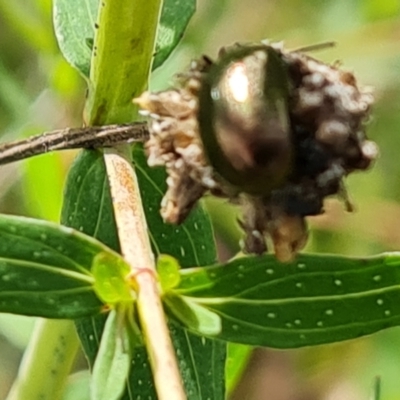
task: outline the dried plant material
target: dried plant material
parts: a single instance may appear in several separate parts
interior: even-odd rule
[[[242,207],[244,213],[240,224],[245,231],[244,248],[248,252],[261,254],[267,250],[266,237],[272,241],[276,256],[281,261],[291,261],[306,243],[308,234],[305,216],[323,214],[323,201],[327,196],[337,195],[343,199],[348,210],[352,208],[347,197],[343,179],[351,172],[368,168],[377,155],[377,146],[366,138],[364,126],[369,116],[373,98],[370,90],[359,87],[353,74],[338,67],[320,62],[301,52],[285,51],[281,44],[264,43],[260,45],[234,46],[222,50],[216,63],[205,57],[193,63],[188,71],[179,75],[177,88],[157,93],[145,93],[135,101],[150,120],[150,138],[146,145],[149,166],[165,165],[168,175],[168,189],[162,202],[161,215],[166,222],[181,223],[196,203],[206,192],[226,198]],[[225,72],[219,65],[231,66],[236,62],[244,92],[236,92],[231,114],[226,113],[212,121],[212,133],[230,126],[233,132],[239,123],[252,128],[240,128],[244,133],[243,138],[235,133],[230,141],[229,130],[219,144],[230,153],[240,155],[244,161],[232,159],[232,169],[238,169],[269,162],[281,150],[285,156],[290,155],[290,170],[278,180],[265,190],[259,185],[249,189],[233,184],[224,172],[216,170],[210,156],[210,149],[204,147],[204,131],[199,132],[202,115],[207,115],[201,107],[213,107],[213,104],[204,104],[204,91],[217,74],[219,81],[233,79],[231,75],[224,77]],[[279,92],[268,91],[268,73],[275,73],[269,64],[272,55],[284,66],[282,73],[287,82],[282,82],[282,104],[280,104]],[[267,101],[278,92],[267,111],[272,110],[271,115],[263,115],[251,106],[260,107],[260,99]],[[245,108],[246,90],[259,91],[264,97],[257,98]],[[235,119],[235,107],[243,107],[251,120]],[[271,140],[263,142],[263,129],[277,135]],[[253,133],[252,142],[245,147],[241,141],[247,141],[246,133]],[[253,74],[241,75],[239,70],[247,67]],[[272,162],[268,168],[271,172],[275,167]]]

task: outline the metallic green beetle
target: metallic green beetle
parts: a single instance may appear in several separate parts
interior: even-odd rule
[[[211,66],[202,83],[199,98],[199,107],[198,118],[200,133],[206,155],[215,172],[237,190],[254,195],[268,195],[271,191],[283,185],[290,172],[293,158],[293,149],[288,111],[289,89],[289,79],[287,69],[279,51],[267,45],[252,46],[238,47],[225,53],[217,63]]]

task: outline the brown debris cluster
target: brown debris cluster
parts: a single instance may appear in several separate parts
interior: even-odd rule
[[[181,223],[199,199],[207,192],[224,197],[240,205],[243,210],[243,219],[239,222],[245,231],[244,248],[248,252],[260,254],[266,251],[266,237],[272,241],[276,256],[281,261],[291,261],[306,243],[308,234],[305,219],[306,215],[317,215],[323,213],[323,201],[326,196],[339,195],[345,202],[349,211],[352,207],[346,196],[343,180],[348,174],[356,170],[365,170],[377,156],[377,146],[366,139],[364,126],[374,99],[370,91],[359,87],[353,74],[342,70],[336,65],[327,65],[301,52],[292,52],[284,50],[281,45],[265,44],[274,48],[281,56],[287,66],[290,80],[289,117],[295,152],[293,170],[286,182],[266,196],[256,196],[238,192],[218,175],[209,164],[204,154],[199,132],[197,116],[199,104],[197,96],[202,84],[202,80],[213,63],[207,58],[194,62],[187,73],[181,74],[179,78],[179,87],[158,93],[147,92],[134,101],[140,105],[143,114],[149,116],[150,138],[146,145],[149,166],[165,166],[168,174],[167,184],[168,188],[161,205],[161,215],[167,223]]]

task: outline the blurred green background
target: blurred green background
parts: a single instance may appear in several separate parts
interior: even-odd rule
[[[400,0],[394,0],[235,0],[202,0],[182,42],[164,66],[155,72],[151,84],[152,90],[160,90],[172,84],[174,74],[184,69],[192,59],[204,54],[214,57],[221,46],[237,42],[256,41],[267,38],[277,41],[284,40],[288,49],[326,41],[337,41],[337,47],[317,52],[314,56],[328,62],[340,60],[345,68],[355,72],[360,83],[375,88],[376,105],[368,130],[368,136],[379,144],[381,154],[373,170],[348,178],[348,189],[356,207],[356,213],[347,214],[340,203],[333,199],[327,202],[325,216],[310,218],[311,238],[307,251],[334,253],[359,256],[400,249],[400,165],[398,128],[400,124]],[[63,60],[53,34],[51,0],[0,0],[0,141],[8,141],[53,129],[82,124],[82,112],[86,89],[84,80]],[[400,396],[400,329],[391,329],[363,339],[332,345],[291,351],[257,350],[250,359],[249,367],[231,398],[237,400],[366,400],[371,398],[375,376],[382,377],[382,400],[398,400]],[[74,151],[46,155],[0,168],[0,212],[24,215],[58,221],[61,207],[63,185],[68,168],[74,157]],[[0,318],[0,399],[4,399],[15,375],[33,325],[33,319],[2,314]],[[226,258],[235,252],[240,234],[236,228],[235,208],[214,198],[206,201],[215,224],[221,258]],[[80,369],[84,364],[81,359],[75,369]]]

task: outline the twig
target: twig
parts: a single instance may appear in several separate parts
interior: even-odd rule
[[[26,139],[2,144],[0,144],[0,165],[10,163],[51,151],[82,148],[92,148],[107,147],[123,143],[141,142],[147,140],[149,134],[146,122],[136,122],[131,124],[111,125],[76,128],[67,128],[53,131],[30,137]]]
[[[147,231],[147,225],[143,209],[137,178],[131,163],[129,154],[121,146],[120,150],[114,148],[105,150],[105,160],[110,186],[121,249],[122,254],[131,267],[131,277],[138,287],[137,300],[139,315],[143,330],[147,348],[152,366],[156,389],[160,400],[185,400],[186,396],[182,384],[173,346],[170,337],[160,297],[155,271],[155,263]]]

